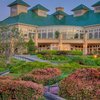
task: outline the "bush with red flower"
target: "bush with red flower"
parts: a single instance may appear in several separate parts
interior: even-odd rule
[[[52,79],[61,75],[61,71],[57,68],[46,68],[44,69],[40,69],[34,70],[30,73],[22,77],[22,80],[35,82],[40,84],[47,85],[49,81],[50,80],[54,81]]]
[[[29,81],[25,82],[27,81],[20,81],[22,80],[18,81],[14,80],[8,80],[10,79],[6,80],[2,79],[4,80],[0,80],[0,100],[39,100],[39,98],[42,98],[43,94],[43,86]]]
[[[59,85],[60,89],[60,95],[65,98],[69,100],[100,100],[100,69],[92,68],[85,68],[87,69],[82,69],[78,70],[74,73],[70,75],[68,75],[70,76],[66,78],[61,81]]]

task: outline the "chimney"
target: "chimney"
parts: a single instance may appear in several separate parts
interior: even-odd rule
[[[64,8],[62,7],[58,7],[57,6],[56,11],[64,11]]]

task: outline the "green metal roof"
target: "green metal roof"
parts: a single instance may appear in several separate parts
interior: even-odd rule
[[[21,13],[20,15],[13,17],[9,17],[6,19],[2,21],[2,23],[9,24],[14,24],[19,23],[31,25],[41,26],[45,26],[58,25],[64,25],[68,26],[66,25],[75,26],[82,26],[95,25],[99,24],[100,26],[100,13],[94,13],[94,11],[92,10],[87,11],[84,15],[77,17],[72,16],[74,15],[67,15],[63,18],[60,20],[55,17],[56,16],[52,14],[47,16],[48,17],[42,17],[37,15],[36,13],[29,10],[27,13]]]
[[[16,5],[21,5],[29,7],[31,6],[29,5],[25,2],[22,0],[17,0],[8,5],[8,7],[10,7]]]
[[[92,6],[92,7],[99,6],[100,6],[100,1],[99,1],[93,5]]]
[[[41,9],[39,10],[50,11],[48,9],[43,6],[39,4],[34,7],[29,10],[36,10]]]
[[[78,6],[71,10],[73,11],[82,10],[82,9],[87,10],[88,10],[90,9],[86,6],[82,4]]]
[[[57,11],[52,15],[62,15],[66,16],[67,14],[63,11]]]

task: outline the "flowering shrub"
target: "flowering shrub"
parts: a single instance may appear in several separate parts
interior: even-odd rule
[[[14,78],[11,76],[0,76],[0,80],[12,80]]]
[[[41,85],[39,85],[35,83],[27,81],[28,82],[22,81],[16,81],[12,80],[14,81],[10,80],[0,80],[0,100],[14,100],[12,99],[17,100],[37,100],[42,97],[43,93],[43,86]]]
[[[49,80],[51,80],[53,78],[61,75],[61,71],[57,68],[46,68],[44,69],[40,69],[34,70],[30,73],[22,77],[22,80],[35,82],[40,84],[47,85]]]
[[[72,74],[67,78],[66,78],[60,82],[59,86],[60,88],[60,95],[65,98],[69,100],[100,100],[100,69],[90,68],[86,68],[88,69],[82,69],[78,70],[74,73]]]

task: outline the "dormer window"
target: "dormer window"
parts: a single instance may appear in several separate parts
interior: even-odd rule
[[[47,15],[47,13],[49,10],[43,6],[39,4],[34,7],[30,9],[30,10],[34,12],[39,16],[46,17]]]
[[[78,16],[82,14],[82,10],[78,10],[74,12],[75,16],[77,16],[78,14]]]
[[[67,15],[64,11],[64,8],[62,7],[58,7],[57,6],[56,11],[53,15],[57,17],[56,18],[60,20],[66,16]]]
[[[100,1],[91,6],[94,7],[94,11],[95,13],[99,13],[100,11]]]
[[[74,13],[74,17],[79,16],[81,16],[85,14],[89,9],[89,8],[82,4],[78,6],[72,10]]]
[[[27,13],[27,8],[30,7],[27,3],[22,0],[17,0],[8,5],[8,7],[12,8],[11,9],[11,11],[10,15],[12,16],[16,16],[20,14],[21,13]]]

